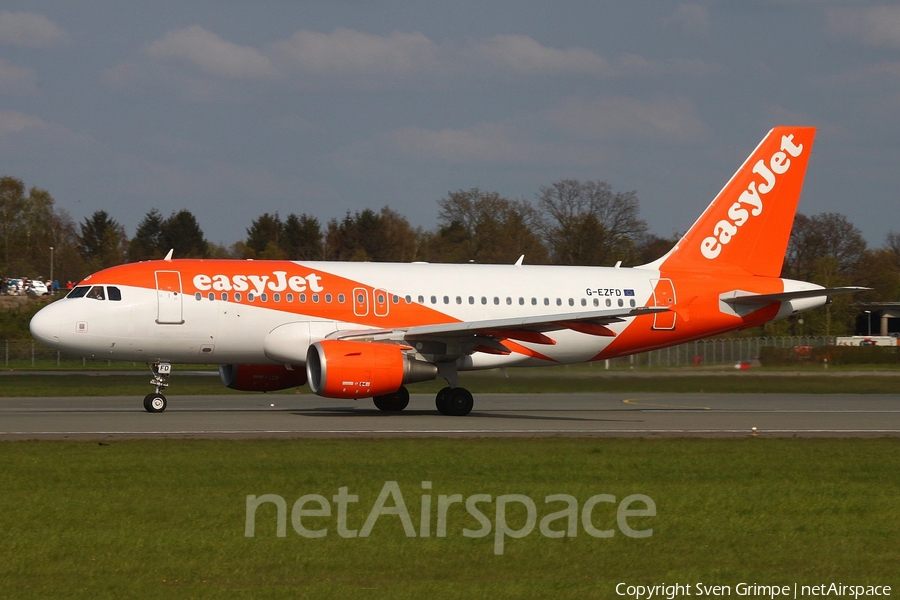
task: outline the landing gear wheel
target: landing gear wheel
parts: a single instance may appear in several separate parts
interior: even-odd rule
[[[399,412],[405,409],[409,403],[409,392],[405,387],[401,386],[397,391],[391,394],[376,396],[373,398],[375,406],[379,409],[386,412]]]
[[[439,411],[443,414],[451,416],[467,416],[471,411],[474,404],[474,400],[471,393],[465,388],[458,387],[456,388],[445,388],[440,391],[436,397],[436,405]]]
[[[438,410],[442,414],[449,415],[449,404],[448,402],[449,394],[453,388],[445,387],[438,392],[435,398],[435,404]]]
[[[157,393],[153,393],[146,395],[143,402],[144,408],[147,412],[154,413],[160,413],[166,410],[167,404],[167,400],[164,395]]]

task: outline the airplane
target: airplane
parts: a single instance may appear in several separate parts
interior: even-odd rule
[[[474,406],[473,394],[459,385],[459,371],[585,363],[652,350],[752,327],[826,304],[832,295],[868,289],[857,287],[829,288],[779,277],[815,136],[815,127],[779,127],[771,130],[678,243],[660,259],[634,268],[525,265],[523,259],[508,265],[173,259],[171,250],[165,259],[114,266],[85,277],[66,297],[41,309],[29,326],[34,338],[55,349],[101,359],[147,362],[155,390],[143,399],[146,412],[161,413],[168,407],[164,393],[174,363],[218,364],[223,385],[241,391],[270,391],[308,385],[314,393],[327,398],[372,398],[378,410],[399,413],[409,404],[408,384],[443,378],[447,384],[434,398],[438,412],[453,416],[467,416]]]

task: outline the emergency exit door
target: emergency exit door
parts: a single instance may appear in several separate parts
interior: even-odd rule
[[[653,306],[670,308],[668,312],[655,313],[652,329],[657,330],[674,330],[676,321],[676,314],[673,310],[676,302],[675,291],[671,279],[663,279],[653,280],[653,298],[654,302]]]

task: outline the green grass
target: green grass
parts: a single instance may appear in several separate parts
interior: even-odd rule
[[[621,392],[694,393],[897,393],[900,378],[884,373],[849,374],[838,370],[823,371],[804,376],[792,376],[781,371],[726,371],[691,375],[689,370],[668,371],[628,374],[587,367],[555,367],[551,368],[510,369],[507,377],[498,371],[460,373],[461,384],[476,393]],[[144,395],[152,390],[149,371],[140,374],[71,372],[62,375],[6,373],[0,376],[0,397]],[[175,370],[168,393],[173,395],[222,394],[240,393],[225,388],[215,374],[197,375]],[[446,384],[441,380],[409,386],[411,393],[434,393]],[[298,393],[295,388],[274,393]],[[299,393],[309,393],[305,386]]]
[[[788,584],[850,583],[900,586],[896,544],[900,536],[900,439],[730,440],[558,439],[185,441],[55,442],[9,442],[0,444],[0,596],[24,598],[218,597],[225,598],[513,597],[612,598],[617,582],[652,584],[677,582]],[[503,555],[495,555],[493,535],[475,539],[462,536],[462,528],[478,529],[478,523],[457,504],[448,512],[448,536],[431,538],[405,537],[398,516],[382,515],[368,538],[343,538],[335,533],[335,517],[306,517],[304,525],[329,528],[326,537],[311,540],[295,533],[288,518],[286,537],[276,537],[273,504],[258,509],[255,537],[244,537],[247,495],[278,494],[289,508],[303,494],[319,494],[329,499],[344,485],[360,499],[348,509],[348,528],[360,529],[385,481],[397,480],[416,528],[419,524],[422,481],[432,481],[432,515],[440,494],[525,494],[536,502],[539,519],[563,506],[543,504],[546,494],[571,494],[581,504],[594,494],[646,494],[656,502],[657,516],[630,518],[635,529],[653,528],[650,538],[634,539],[617,532],[609,540],[587,536],[579,522],[577,536],[551,540],[535,530],[523,539],[506,539]],[[617,527],[614,504],[599,504],[593,522],[601,529]],[[524,524],[524,511],[511,509],[507,521],[516,529]],[[494,523],[493,503],[479,505]]]

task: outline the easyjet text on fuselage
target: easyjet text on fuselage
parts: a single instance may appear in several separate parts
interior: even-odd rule
[[[320,285],[322,277],[314,272],[304,276],[296,275],[288,276],[287,271],[274,271],[270,274],[258,275],[231,275],[219,274],[215,275],[199,274],[194,276],[193,281],[194,287],[199,291],[234,291],[239,292],[250,291],[261,294],[267,291],[274,292],[290,291],[299,293],[307,291],[320,292],[325,289]]]

